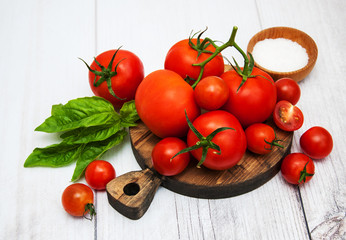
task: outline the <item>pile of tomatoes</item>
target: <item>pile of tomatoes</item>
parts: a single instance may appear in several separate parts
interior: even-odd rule
[[[108,51],[97,56],[89,68],[90,86],[95,94],[112,102],[115,108],[119,109],[124,102],[134,99],[138,115],[150,131],[162,139],[152,150],[152,162],[156,171],[165,176],[171,176],[181,173],[193,158],[196,162],[198,167],[202,166],[215,170],[226,170],[237,164],[248,150],[256,154],[269,154],[274,147],[282,147],[272,127],[264,122],[271,118],[280,129],[291,132],[297,130],[303,125],[304,117],[302,111],[296,106],[301,94],[299,86],[294,80],[286,78],[274,81],[269,74],[253,66],[253,59],[244,56],[244,67],[240,68],[237,64],[225,72],[225,62],[220,50],[222,48],[208,38],[201,40],[200,35],[196,38],[185,39],[174,44],[165,57],[164,68],[153,72],[144,77],[143,65],[137,56],[130,52],[122,49]],[[302,153],[291,153],[283,160],[281,170],[283,176],[289,183],[296,184],[309,181],[314,173],[314,164],[312,160],[326,157],[332,151],[333,143],[330,133],[322,127],[313,127],[304,133],[300,139]],[[90,179],[90,172],[86,169],[86,180]],[[102,176],[94,176],[93,181],[98,181]],[[105,185],[104,181],[101,188],[89,185],[95,189],[102,189]],[[240,51],[238,45],[231,43]]]

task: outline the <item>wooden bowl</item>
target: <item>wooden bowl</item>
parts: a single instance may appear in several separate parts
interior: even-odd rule
[[[251,38],[248,44],[247,48],[247,52],[252,53],[254,47],[256,43],[265,39],[270,39],[283,38],[291,40],[299,44],[306,49],[309,58],[307,64],[301,69],[289,72],[279,72],[270,70],[265,68],[261,66],[255,61],[255,66],[270,74],[275,81],[281,78],[287,77],[292,79],[298,82],[304,79],[312,70],[316,62],[318,54],[318,49],[316,44],[310,36],[303,32],[299,30],[293,28],[287,27],[274,27],[265,29],[259,32]]]

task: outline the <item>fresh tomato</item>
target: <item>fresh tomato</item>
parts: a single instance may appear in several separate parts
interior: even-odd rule
[[[70,185],[64,190],[64,191],[62,195],[62,204],[66,212],[73,216],[79,216],[77,217],[84,216],[84,218],[88,212],[91,218],[90,219],[96,214],[93,203],[94,203],[94,195],[92,190],[87,185],[80,183],[75,183]]]
[[[192,88],[189,84],[185,82],[183,78],[173,71],[167,70],[157,70],[146,76],[138,88],[136,93],[135,102],[136,107],[139,117],[144,123],[153,133],[161,138],[170,137],[182,137],[186,135],[188,130],[188,125],[185,116],[185,109],[190,119],[194,120],[200,113],[200,109],[195,101]]]
[[[154,167],[156,171],[165,176],[171,176],[176,175],[182,172],[187,166],[190,160],[190,155],[188,152],[181,154],[177,155],[176,157],[172,158],[176,154],[187,147],[186,143],[182,140],[178,138],[174,137],[169,137],[163,139],[154,146],[152,153],[152,162]]]
[[[302,126],[304,121],[304,117],[302,111],[296,106],[285,100],[282,100],[276,104],[275,109],[273,114],[273,118],[276,125],[281,129],[285,131],[293,131],[297,130]]]
[[[120,49],[118,50],[110,50],[99,54],[89,67],[89,81],[91,89],[96,96],[99,96],[104,98],[112,103],[116,109],[120,109],[122,105],[126,102],[134,99],[136,90],[138,86],[144,78],[144,69],[143,64],[139,58],[133,53],[129,51]]]
[[[228,71],[221,75],[221,77],[229,87],[230,92],[228,101],[226,103],[223,107],[226,111],[228,111],[238,118],[238,119],[243,126],[245,128],[251,124],[263,122],[269,118],[274,109],[277,98],[275,84],[271,77],[265,72],[255,67],[254,67],[251,75],[255,76],[247,79],[243,85],[239,88],[243,78],[234,70]]]
[[[311,179],[315,172],[315,167],[313,161],[306,155],[302,153],[292,153],[288,155],[284,158],[284,159],[281,166],[281,171],[282,175],[287,182],[297,185],[303,182],[307,182]]]
[[[316,126],[309,129],[304,133],[303,134],[300,139],[300,145],[304,153],[310,157],[314,159],[321,159],[327,157],[331,152],[333,148],[333,140],[331,135],[325,128],[318,126]]]
[[[200,107],[206,110],[216,110],[220,108],[225,104],[228,99],[229,95],[229,90],[228,86],[220,77],[214,76],[208,76],[210,77],[203,78],[198,84],[194,90],[194,96],[197,103]]]
[[[252,125],[251,125],[247,128],[246,128],[245,132],[247,140],[247,146],[248,150],[254,153],[261,154],[266,154],[271,152],[274,146],[283,147],[277,142],[281,141],[276,138],[276,135],[274,129],[270,126],[266,124],[260,123],[256,123]]]
[[[192,123],[195,129],[205,138],[217,129],[225,127],[232,128],[217,133],[210,141],[220,147],[220,151],[210,148],[207,151],[206,157],[203,163],[204,166],[210,169],[217,170],[225,170],[231,168],[239,162],[243,156],[246,150],[246,137],[243,129],[236,117],[225,111],[218,110],[205,113],[196,118]],[[189,148],[197,144],[198,146],[202,142],[194,132],[194,131],[190,129],[187,136],[187,141]],[[199,148],[190,152],[199,162],[202,159],[203,149]]]
[[[281,101],[282,100],[286,100],[290,102],[291,104],[296,105],[300,98],[301,92],[300,88],[297,82],[292,79],[288,78],[281,78],[276,81],[275,84],[277,91],[277,102]]]
[[[210,57],[215,50],[214,46],[210,44],[206,47],[204,51],[198,56],[198,51],[192,48],[190,44],[197,46],[198,42],[196,38],[192,38],[190,43],[189,39],[182,40],[173,45],[168,52],[165,59],[164,68],[175,72],[179,74],[182,78],[187,80],[191,79],[193,81],[189,83],[191,83],[198,78],[201,68],[198,66],[193,66],[193,64],[201,63]],[[220,76],[224,71],[224,63],[222,55],[219,54],[209,62],[205,66],[202,78],[209,76]],[[203,42],[203,39],[199,39],[199,42]]]
[[[87,167],[85,171],[85,179],[89,186],[96,190],[101,190],[105,189],[108,182],[115,178],[116,173],[114,167],[109,162],[102,160],[94,160],[94,161],[90,163]]]

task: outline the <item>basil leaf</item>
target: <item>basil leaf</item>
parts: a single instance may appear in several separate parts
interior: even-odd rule
[[[138,122],[139,118],[135,105],[135,101],[133,100],[123,104],[123,105],[119,112],[121,121],[121,125],[124,127],[129,127],[138,125],[136,123],[137,120]]]
[[[105,152],[114,146],[121,143],[128,132],[124,129],[121,130],[109,138],[103,141],[89,143],[85,145],[76,163],[76,165],[71,181],[75,181],[79,179],[82,175],[83,174],[85,169],[90,163],[96,159],[101,157]]]
[[[80,145],[70,145],[63,143],[58,144],[54,144],[43,148],[35,148],[33,152],[29,155],[24,164],[24,167],[34,167],[38,166],[51,167],[60,167],[68,165],[75,161],[78,157],[81,149]]]
[[[80,144],[99,141],[102,141],[110,137],[119,131],[121,127],[120,125],[120,121],[119,119],[118,123],[110,125],[94,126],[95,127],[84,128],[76,130],[71,130],[74,132],[66,138],[66,133],[64,136],[63,134],[65,144]]]
[[[115,111],[113,105],[105,99],[98,97],[87,97],[83,98],[78,98],[70,101],[66,104],[53,105],[51,113],[53,115],[46,119],[44,123],[43,123],[34,130],[36,131],[40,131],[49,133],[72,130],[77,128],[95,126],[112,123],[114,120],[113,118],[117,119],[118,115]]]

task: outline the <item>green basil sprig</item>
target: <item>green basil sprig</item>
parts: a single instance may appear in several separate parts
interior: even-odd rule
[[[95,96],[93,97],[78,98],[70,101],[64,105],[61,104],[52,106],[51,115],[39,126],[34,130],[50,133],[61,133],[60,137],[62,140],[60,143],[51,145],[44,148],[35,148],[24,163],[24,167],[35,167],[39,166],[46,167],[62,167],[70,164],[76,161],[76,166],[71,181],[77,181],[83,174],[85,169],[89,163],[102,156],[109,149],[121,143],[127,134],[126,127],[135,126],[136,122],[139,118],[133,100],[125,103],[118,114],[114,109],[112,104],[106,100]]]

